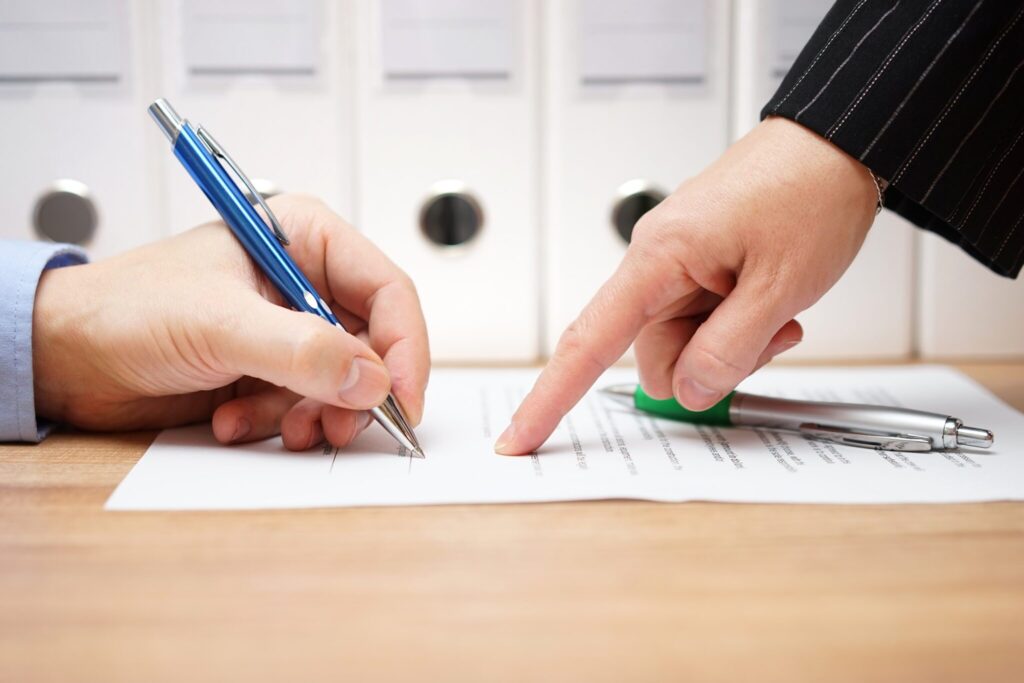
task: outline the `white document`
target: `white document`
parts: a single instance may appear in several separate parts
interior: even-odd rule
[[[512,0],[381,0],[381,61],[385,77],[391,79],[461,78],[468,79],[508,79],[512,76],[515,28],[517,24],[516,3]]]
[[[382,429],[373,425],[347,450],[324,448],[302,453],[285,452],[278,438],[242,447],[217,446],[207,425],[163,432],[108,500],[107,509],[214,509],[513,502],[621,498],[673,501],[701,500],[794,503],[917,503],[1024,499],[1024,417],[964,376],[948,368],[921,366],[841,369],[768,369],[743,383],[746,390],[786,397],[898,405],[951,414],[974,426],[992,429],[997,437],[993,449],[909,454],[839,446],[789,434],[759,430],[700,427],[643,415],[592,391],[562,422],[548,443],[534,455],[512,457],[493,454],[493,443],[537,374],[529,370],[437,370],[429,384],[426,420],[416,431],[427,455],[423,460],[404,457]],[[619,368],[606,374],[597,387],[635,379],[635,372]]]
[[[583,0],[580,10],[580,72],[582,83],[590,85],[637,83],[700,84],[706,81],[708,44],[707,37],[709,32],[706,0],[637,0],[627,3],[616,0]]]

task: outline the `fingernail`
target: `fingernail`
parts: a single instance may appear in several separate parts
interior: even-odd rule
[[[798,345],[802,340],[796,340],[794,341],[790,341],[784,342],[780,344],[771,351],[770,356],[774,357]]]
[[[679,383],[677,387],[677,396],[685,406],[691,409],[700,410],[709,408],[717,402],[722,396],[722,392],[704,386],[691,378],[684,378]]]
[[[368,412],[361,412],[357,414],[356,421],[356,434],[360,433],[369,425],[372,420],[372,415]]]
[[[386,397],[390,382],[384,366],[364,358],[357,358],[352,362],[348,374],[339,390],[339,397],[348,407],[356,409],[365,409],[374,407],[383,402]]]
[[[230,440],[232,443],[237,442],[242,439],[250,433],[252,428],[251,422],[245,418],[240,418],[236,424],[235,430]]]
[[[322,442],[324,438],[321,422],[316,420],[311,426],[309,439],[306,448],[308,449]]]
[[[494,447],[496,453],[504,455],[511,455],[512,453],[507,450],[513,441],[516,431],[515,423],[511,423],[498,438]]]

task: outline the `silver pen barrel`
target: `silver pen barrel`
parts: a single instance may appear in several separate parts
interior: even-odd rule
[[[994,436],[987,430],[966,426],[958,419],[945,415],[901,408],[856,404],[803,401],[753,395],[737,392],[730,405],[730,419],[734,425],[757,426],[795,431],[824,427],[856,433],[886,434],[926,438],[934,449],[953,448],[962,445],[990,447]]]

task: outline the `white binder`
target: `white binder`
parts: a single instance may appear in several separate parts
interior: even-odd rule
[[[1024,356],[1024,277],[1012,280],[996,275],[957,247],[938,236],[922,232],[919,243],[920,249],[918,308],[918,350],[922,356],[930,358],[975,358],[984,359],[1018,357]]]
[[[629,233],[636,216],[721,155],[729,140],[730,3],[699,0],[616,2],[612,0],[571,0],[545,4],[544,167],[546,180],[544,220],[545,282],[545,351],[551,354],[562,331],[615,269],[625,252]]]
[[[298,192],[318,196],[348,220],[352,216],[353,100],[353,3],[348,0],[178,0],[160,3],[162,93],[184,117],[207,128],[222,143],[265,196],[285,192]],[[178,232],[218,217],[215,211],[170,153],[161,158],[170,232]]]
[[[538,167],[536,1],[532,0],[365,0],[358,3],[358,226],[415,279],[429,328],[433,358],[444,361],[532,361],[538,354],[537,280]]]
[[[912,353],[914,268],[914,228],[901,217],[884,210],[877,218],[861,251],[845,275],[818,303],[798,317],[805,330],[804,342],[785,354],[785,358],[856,358],[905,357]],[[831,0],[737,0],[735,30],[735,102],[734,121],[735,137],[739,138],[757,124],[760,110],[774,93],[794,60],[832,4]]]
[[[0,143],[4,160],[0,167],[0,229],[4,237],[42,238],[83,243],[95,257],[105,256],[159,237],[159,207],[154,189],[155,146],[149,144],[151,123],[145,113],[148,73],[147,47],[151,42],[148,3],[125,0],[90,0],[40,3],[29,0],[11,0],[0,4]]]

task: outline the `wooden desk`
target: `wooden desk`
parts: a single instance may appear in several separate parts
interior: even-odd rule
[[[109,513],[100,509],[109,493],[143,452],[152,433],[123,435],[56,435],[38,447],[0,446],[0,681],[392,680],[561,681],[729,680],[748,681],[1005,681],[1024,680],[1024,504],[901,506],[670,505],[622,502],[495,506],[210,513]],[[990,365],[965,368],[1007,400],[1024,409],[1024,366]]]

